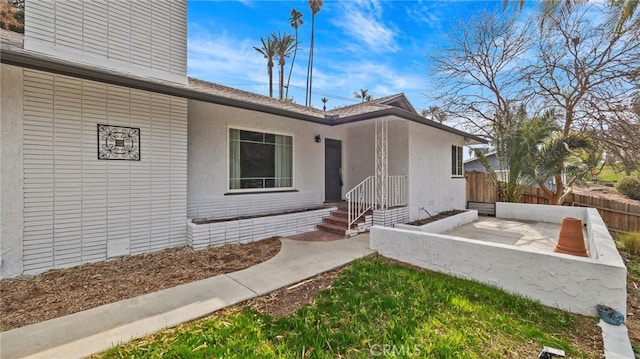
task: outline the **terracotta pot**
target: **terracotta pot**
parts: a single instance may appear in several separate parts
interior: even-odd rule
[[[579,218],[563,217],[557,245],[554,250],[554,252],[586,257],[588,256],[585,246],[583,233],[582,222]]]

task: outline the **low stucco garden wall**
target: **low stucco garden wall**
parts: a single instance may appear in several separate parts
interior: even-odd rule
[[[462,225],[476,221],[478,218],[478,210],[465,210],[464,212],[429,223],[420,226],[405,224],[397,224],[393,227],[400,229],[412,230],[416,231],[432,233],[441,233]]]
[[[194,249],[201,249],[210,246],[217,246],[228,244],[248,243],[268,238],[274,236],[287,236],[314,230],[316,225],[322,222],[323,217],[329,216],[331,211],[336,211],[336,206],[322,209],[261,217],[204,224],[189,223],[187,227],[187,242]]]
[[[595,315],[595,304],[605,304],[626,314],[626,268],[615,247],[613,241],[596,210],[588,208],[502,204],[498,203],[496,210],[497,217],[520,220],[555,221],[557,215],[581,218],[586,224],[590,249],[594,256],[586,258],[522,248],[496,243],[485,242],[433,233],[428,233],[395,228],[372,227],[370,235],[370,246],[381,255],[424,268],[493,285],[514,293],[540,301],[542,304],[585,315]]]

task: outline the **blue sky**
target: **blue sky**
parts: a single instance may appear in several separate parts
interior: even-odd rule
[[[375,99],[403,91],[417,109],[424,109],[434,104],[425,94],[433,93],[437,87],[429,70],[429,54],[434,53],[459,21],[463,21],[483,9],[500,9],[503,1],[349,0],[328,0],[316,16],[316,41],[314,51],[313,106],[322,108],[321,97],[328,97],[328,109],[359,102],[352,93],[366,88]],[[290,10],[294,8],[303,13],[304,24],[299,28],[300,50],[296,60],[289,93],[296,103],[303,104],[311,25],[311,15],[307,0],[293,1],[282,0],[204,1],[189,0],[188,5],[188,72],[189,76],[261,94],[268,95],[268,81],[266,61],[253,47],[260,45],[260,38],[279,31],[294,34],[289,24]],[[274,67],[274,96],[277,96],[277,67]],[[285,71],[288,75],[289,57]]]

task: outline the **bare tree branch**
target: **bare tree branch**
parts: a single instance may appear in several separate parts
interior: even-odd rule
[[[469,21],[460,23],[456,32],[450,35],[447,47],[431,57],[433,64],[433,72],[438,79],[442,92],[435,96],[441,107],[449,116],[460,120],[473,132],[479,132],[493,139],[493,128],[496,123],[508,120],[509,107],[515,102],[524,102],[527,97],[520,74],[526,52],[531,48],[530,22],[520,23],[515,15],[506,17],[501,13],[483,12]]]

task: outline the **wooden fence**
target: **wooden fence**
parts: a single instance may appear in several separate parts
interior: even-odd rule
[[[640,204],[636,205],[587,195],[573,193],[567,196],[563,205],[596,208],[600,214],[608,228],[612,232],[621,232],[640,231]],[[489,202],[493,203],[499,200],[496,189],[485,172],[473,172],[466,172],[466,195],[467,201],[480,202]],[[549,200],[545,196],[541,189],[532,187],[527,190],[520,203],[541,204],[549,204]]]

